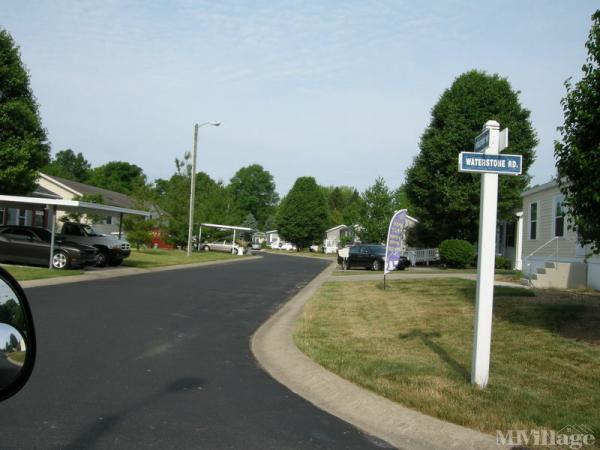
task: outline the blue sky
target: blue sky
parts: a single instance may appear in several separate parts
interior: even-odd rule
[[[547,182],[554,172],[553,145],[563,114],[559,103],[565,92],[563,83],[570,75],[578,79],[586,54],[584,46],[597,1],[507,1],[499,3],[450,1],[410,2],[380,0],[362,1],[249,1],[67,0],[39,1],[3,0],[0,4],[0,25],[10,31],[20,46],[54,151],[70,148],[82,152],[94,166],[119,159],[140,165],[151,179],[169,177],[175,169],[173,160],[191,148],[194,122],[222,120],[221,128],[204,127],[200,132],[198,168],[226,182],[240,166],[258,162],[274,175],[278,191],[285,194],[298,176],[313,175],[320,184],[349,184],[362,190],[382,175],[392,189],[400,185],[418,149],[419,138],[430,120],[430,109],[457,75],[474,68],[505,76],[520,93],[521,103],[532,112],[532,122],[540,141],[532,171],[535,183]]]

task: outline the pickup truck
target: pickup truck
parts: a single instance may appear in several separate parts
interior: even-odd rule
[[[96,266],[103,267],[107,265],[114,266],[120,265],[123,261],[123,259],[129,257],[130,253],[130,245],[126,240],[120,239],[110,236],[106,236],[96,232],[91,225],[74,222],[65,222],[62,227],[61,234],[70,241],[94,247],[98,250],[96,261]]]

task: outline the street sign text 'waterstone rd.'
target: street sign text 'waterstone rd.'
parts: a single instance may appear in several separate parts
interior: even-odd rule
[[[473,152],[461,152],[459,156],[459,172],[494,173],[506,175],[521,175],[522,171],[522,155],[494,154],[485,154]]]

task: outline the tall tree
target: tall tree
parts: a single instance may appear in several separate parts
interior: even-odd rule
[[[394,207],[394,198],[383,178],[378,177],[373,185],[365,190],[362,196],[362,207],[360,213],[358,234],[362,242],[369,243],[380,243],[385,242],[388,230],[389,222],[395,212]]]
[[[113,161],[95,168],[91,172],[88,181],[91,185],[126,194],[130,194],[146,183],[146,177],[141,168],[136,165],[127,162]]]
[[[600,179],[596,172],[600,164],[600,9],[592,15],[592,25],[586,45],[588,56],[583,68],[583,78],[573,86],[570,80],[565,81],[567,95],[561,102],[564,113],[564,125],[559,128],[562,140],[555,142],[555,153],[560,188],[565,198],[565,203],[569,211],[569,226],[577,232],[582,243],[591,245],[596,253],[600,252]]]
[[[241,225],[243,227],[249,228],[252,230],[257,230],[258,228],[258,224],[255,218],[252,213],[248,213],[245,218]],[[242,238],[247,241],[250,242],[252,238],[253,231],[244,231],[242,234]]]
[[[42,170],[45,174],[61,177],[75,181],[82,182],[86,182],[89,176],[91,167],[90,163],[86,160],[81,152],[75,154],[71,148],[58,152],[49,164],[45,166]]]
[[[272,175],[259,164],[254,164],[249,166],[239,169],[231,179],[228,187],[233,198],[236,209],[239,211],[239,220],[242,220],[248,213],[252,213],[256,219],[260,224],[264,224],[267,219],[272,212],[279,199],[275,189],[275,184]]]
[[[348,186],[330,186],[322,188],[327,199],[331,217],[331,226],[343,224],[351,225],[357,223],[361,205],[361,201],[359,193],[355,188]]]
[[[49,162],[49,144],[38,111],[38,105],[29,84],[29,76],[21,60],[18,48],[10,35],[6,30],[0,29],[0,193],[18,195],[31,193],[35,187],[39,169]]]
[[[329,212],[325,196],[313,177],[300,177],[295,182],[292,188],[282,201],[278,209],[277,222],[279,234],[286,240],[296,245],[299,249],[304,248],[315,242],[322,240],[325,231],[330,223]]]
[[[418,239],[422,245],[435,246],[445,239],[458,238],[473,242],[477,240],[479,213],[480,174],[457,173],[457,160],[459,152],[472,149],[475,137],[481,132],[483,124],[489,120],[495,120],[510,130],[510,153],[523,154],[523,175],[516,177],[499,177],[499,192],[498,215],[500,219],[509,219],[521,206],[520,194],[530,181],[528,170],[535,158],[534,148],[538,143],[529,118],[530,112],[519,104],[518,94],[504,77],[473,70],[457,77],[451,87],[444,92],[433,109],[431,121],[421,138],[420,151],[406,175],[406,194],[414,210],[413,214],[420,222],[417,229]]]

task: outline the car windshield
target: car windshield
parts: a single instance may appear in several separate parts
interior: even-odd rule
[[[82,227],[87,235],[90,236],[100,236],[100,234],[95,231],[90,225],[82,225]]]

